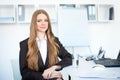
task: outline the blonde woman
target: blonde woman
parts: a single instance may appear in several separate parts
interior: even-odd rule
[[[31,23],[30,26],[30,34],[29,38],[26,39],[20,42],[20,53],[19,57],[20,65],[20,70],[22,78],[22,80],[53,80],[62,79],[62,74],[57,70],[55,69],[61,69],[72,64],[72,57],[70,53],[64,48],[57,37],[55,37],[52,31],[51,26],[50,19],[48,13],[44,10],[40,9],[42,10],[39,10],[35,11],[32,17]],[[58,59],[59,58],[61,59]]]

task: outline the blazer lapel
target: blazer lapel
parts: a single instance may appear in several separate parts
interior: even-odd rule
[[[38,65],[40,70],[44,71],[45,67],[45,66],[42,59],[40,52],[38,54]]]
[[[48,51],[47,53],[47,58],[46,56],[45,66],[48,67],[49,63]]]
[[[38,65],[40,69],[44,70],[44,69],[48,68],[49,63],[48,54],[47,52],[47,55],[46,60],[44,65],[41,55],[39,50],[38,57],[39,55],[38,61]]]

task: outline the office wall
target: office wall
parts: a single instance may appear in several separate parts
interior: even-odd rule
[[[39,3],[43,4],[48,3],[57,3],[55,4],[62,3],[79,3],[83,4],[87,3],[104,4],[114,4],[115,10],[115,21],[111,22],[92,22],[88,23],[88,25],[90,32],[90,44],[93,54],[97,54],[99,47],[102,46],[106,51],[106,57],[116,58],[118,51],[119,48],[120,50],[120,40],[119,36],[120,32],[120,16],[119,18],[120,10],[120,1],[118,0],[58,0],[50,0],[52,1],[47,0],[41,1],[43,0],[36,0],[36,3],[35,0],[31,0],[31,2],[28,0],[21,0],[17,1],[13,0],[6,0],[2,1],[2,0],[0,2],[0,4],[9,3],[14,3],[12,4],[20,3],[24,3],[28,4],[29,3],[33,3],[37,4]],[[10,61],[11,59],[15,59],[19,57],[19,42],[24,39],[28,37],[29,35],[29,24],[0,24],[0,80],[13,80],[12,73],[12,71]],[[56,36],[58,35],[58,25],[57,23],[53,23],[52,26],[53,26],[53,30]]]
[[[119,12],[120,14],[119,8],[120,10],[119,6],[120,2],[119,1],[117,2],[114,1],[113,4],[114,2],[115,12],[115,21],[113,22],[108,23],[110,22],[103,22],[93,23],[89,23],[91,38],[91,47],[92,47],[94,51],[95,50],[94,54],[95,53],[97,52],[97,48],[101,47],[99,46],[103,46],[103,47],[106,51],[106,57],[116,58],[117,56],[117,54],[120,48],[120,41],[119,43],[120,38],[118,37],[120,28],[119,25],[120,25],[120,21]]]

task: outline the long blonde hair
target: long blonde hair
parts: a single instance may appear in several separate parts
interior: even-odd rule
[[[49,67],[57,63],[58,61],[58,57],[57,56],[59,52],[59,45],[56,43],[54,34],[53,33],[51,28],[51,24],[49,16],[45,10],[41,9],[40,10],[36,10],[33,15],[32,18],[30,26],[30,36],[28,42],[28,48],[27,57],[26,55],[28,63],[28,67],[33,70],[38,71],[39,70],[38,63],[38,58],[39,52],[36,41],[37,31],[37,23],[36,25],[37,16],[38,14],[42,14],[41,13],[46,15],[48,19],[48,30],[46,31],[47,39],[47,43],[48,49],[47,47],[48,52],[48,56],[49,60],[48,59],[49,63]]]

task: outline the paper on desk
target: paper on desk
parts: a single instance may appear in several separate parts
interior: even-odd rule
[[[116,71],[112,71],[112,72],[108,70],[88,70],[90,71],[86,71],[82,72],[84,71],[78,73],[80,74],[75,76],[77,77],[84,78],[102,78],[105,79],[103,78],[107,79],[105,78],[111,79],[115,78],[114,79],[118,78],[118,73]]]

